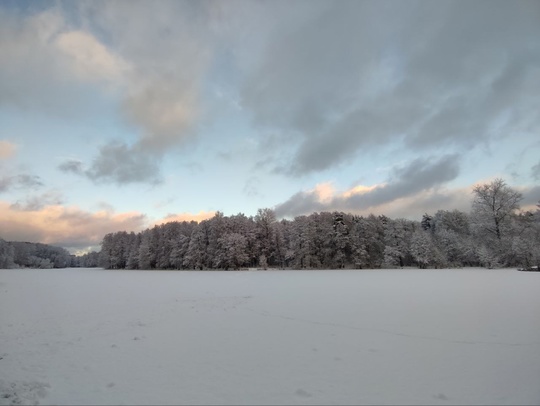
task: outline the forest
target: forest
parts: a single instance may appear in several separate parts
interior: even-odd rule
[[[367,269],[405,267],[436,268],[479,266],[490,268],[501,267],[519,267],[530,269],[540,266],[540,201],[536,211],[518,212],[522,195],[499,178],[489,183],[475,187],[471,212],[439,210],[432,215],[426,213],[420,220],[394,219],[381,215],[359,216],[341,212],[322,212],[278,221],[272,209],[260,209],[253,218],[241,214],[226,216],[218,211],[213,218],[200,222],[172,222],[156,226],[138,233],[117,232],[104,236],[98,265],[110,269],[238,269],[244,268],[319,269]]]
[[[38,243],[0,241],[0,268],[27,267],[31,268],[102,267],[109,269],[219,269],[268,268],[291,269],[370,269],[403,267],[444,268],[479,266],[490,268],[503,267],[540,268],[540,200],[535,211],[519,211],[522,195],[510,187],[501,179],[496,179],[489,184],[475,186],[470,214],[456,210],[439,210],[433,214],[424,214],[422,218],[416,221],[401,218],[393,219],[383,215],[360,216],[341,212],[318,212],[305,216],[278,220],[272,208],[259,209],[256,215],[248,217],[241,213],[229,217],[218,211],[213,218],[199,222],[169,222],[137,233],[121,231],[104,235],[100,253],[93,252],[80,256],[71,255],[65,249]]]
[[[98,267],[99,253],[93,252],[79,256],[72,255],[67,250],[63,248],[40,243],[22,242],[13,241],[9,242],[0,238],[0,269],[19,268],[33,268],[44,269],[74,267]]]

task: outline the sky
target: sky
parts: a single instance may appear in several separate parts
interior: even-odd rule
[[[441,209],[470,211],[472,186],[500,178],[523,194],[522,209],[534,208],[540,197],[540,2],[536,1],[250,1],[35,1],[0,1],[0,239],[59,244],[75,254],[97,248],[106,232],[137,231],[172,220],[202,220],[216,213],[255,215],[259,208],[273,208],[279,218],[336,210],[365,215],[372,213],[420,220],[423,214]]]

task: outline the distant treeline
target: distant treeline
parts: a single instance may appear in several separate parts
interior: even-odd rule
[[[18,268],[22,267],[47,269],[52,268],[81,267],[98,267],[99,253],[93,252],[80,256],[73,255],[63,248],[40,243],[20,242],[7,242],[0,238],[0,268]]]
[[[242,214],[226,216],[219,212],[213,218],[200,222],[173,222],[157,226],[139,233],[119,232],[105,235],[99,261],[100,266],[112,269],[234,269],[246,267],[266,268],[271,267],[300,269],[383,268],[414,266],[422,268],[477,266],[491,267],[510,266],[529,268],[540,265],[540,210],[517,213],[522,195],[511,189],[502,180],[498,179],[489,184],[475,187],[474,200],[471,212],[439,210],[433,215],[425,214],[420,222],[372,215],[366,217],[338,212],[322,212],[278,222],[272,209],[260,209],[255,217],[247,217]]]

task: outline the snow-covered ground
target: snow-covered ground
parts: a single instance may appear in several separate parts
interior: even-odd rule
[[[445,270],[193,272],[146,271],[113,271],[85,269],[57,270],[0,270],[0,404],[540,404],[540,273],[475,269]]]

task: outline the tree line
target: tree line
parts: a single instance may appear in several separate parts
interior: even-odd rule
[[[99,253],[93,252],[79,256],[73,255],[63,248],[40,243],[20,242],[9,242],[0,238],[0,269],[19,268],[35,268],[44,269],[74,267],[97,267],[99,262]]]
[[[218,211],[213,218],[199,222],[173,222],[155,226],[138,233],[117,232],[108,234],[104,237],[98,265],[110,269],[234,269],[249,267],[265,269],[269,267],[298,269],[385,268],[414,266],[422,268],[434,268],[470,266],[531,268],[540,265],[540,201],[536,212],[518,212],[522,196],[499,178],[490,183],[475,187],[471,212],[440,210],[432,215],[426,213],[420,220],[392,219],[382,215],[359,216],[341,212],[322,212],[278,221],[272,209],[259,209],[256,215],[248,217],[243,214],[225,216]]]
[[[417,221],[389,218],[383,215],[359,216],[341,212],[323,212],[278,221],[272,209],[259,209],[255,216],[248,217],[243,214],[227,216],[218,211],[213,218],[199,222],[171,222],[136,233],[119,232],[107,234],[103,239],[101,252],[93,252],[76,257],[63,248],[37,243],[0,241],[0,268],[30,267],[35,268],[93,267],[99,266],[110,269],[189,269],[290,268],[294,269],[385,268],[413,266],[424,268],[460,267],[467,266],[540,268],[540,201],[536,211],[519,212],[519,206],[522,196],[499,178],[490,183],[474,187],[471,212],[440,210],[431,215],[426,213]]]

